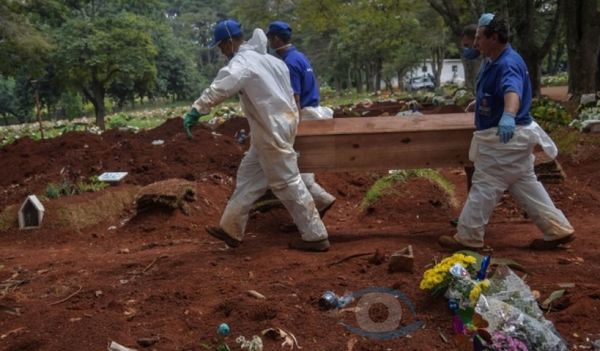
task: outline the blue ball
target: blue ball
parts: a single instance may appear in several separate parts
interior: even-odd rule
[[[230,332],[230,327],[225,323],[223,323],[219,325],[218,330],[218,334],[222,336],[227,336]]]

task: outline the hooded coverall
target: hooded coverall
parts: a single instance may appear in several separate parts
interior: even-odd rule
[[[573,233],[574,229],[562,212],[556,208],[542,184],[538,181],[534,171],[534,160],[533,149],[537,144],[541,145],[545,153],[552,158],[556,158],[558,151],[555,144],[537,123],[533,121],[529,113],[531,102],[531,90],[527,68],[523,60],[509,45],[495,61],[486,61],[480,71],[477,84],[476,119],[477,130],[474,134],[469,155],[470,160],[474,162],[475,170],[467,201],[460,215],[455,239],[464,245],[476,248],[483,247],[485,228],[494,209],[506,189],[523,209],[542,232],[544,240],[549,241],[557,240]],[[498,124],[504,109],[504,95],[509,92],[515,92],[520,98],[520,107],[516,117],[516,127],[513,138],[506,144],[501,143],[496,133]]]
[[[210,109],[235,93],[239,93],[241,106],[250,126],[251,142],[249,150],[242,160],[237,172],[235,190],[227,205],[220,221],[220,227],[231,236],[241,241],[244,235],[250,209],[254,202],[270,188],[290,213],[301,234],[303,241],[319,241],[327,238],[328,234],[315,206],[313,199],[301,179],[297,163],[297,156],[293,146],[299,120],[299,116],[291,88],[288,67],[280,60],[267,54],[267,39],[262,29],[255,29],[252,38],[242,45],[227,65],[219,70],[216,78],[193,105],[200,113],[208,113]]]

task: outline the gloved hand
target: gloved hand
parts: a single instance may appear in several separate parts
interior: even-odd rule
[[[191,111],[184,114],[183,122],[183,126],[187,134],[191,140],[192,136],[191,128],[197,124],[201,114],[194,108],[193,107]]]
[[[505,111],[502,115],[498,125],[498,129],[497,133],[500,137],[500,141],[503,143],[507,143],[513,137],[515,129],[515,114]]]

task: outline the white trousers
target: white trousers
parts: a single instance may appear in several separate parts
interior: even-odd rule
[[[507,144],[501,144],[497,142],[498,136],[486,134],[482,137],[476,133],[473,139],[476,148],[474,161],[475,169],[467,201],[460,215],[456,238],[460,242],[465,245],[475,247],[483,247],[485,228],[493,211],[506,189],[515,200],[527,213],[529,217],[543,233],[543,240],[556,240],[571,234],[575,231],[561,210],[557,209],[542,184],[538,181],[534,171],[534,162],[535,158],[532,153],[535,145],[539,143],[543,145],[545,150],[551,150],[554,145],[544,132],[536,124],[528,127],[517,127],[514,138]]]
[[[307,188],[301,179],[297,165],[296,153],[292,150],[285,152],[274,149],[270,149],[258,151],[252,144],[249,150],[242,160],[237,172],[235,190],[229,201],[221,218],[220,225],[227,233],[239,240],[243,238],[250,210],[255,201],[263,195],[268,188],[277,196],[291,215],[301,234],[303,241],[319,241],[328,237],[326,229],[321,220],[314,202]]]
[[[315,177],[314,173],[303,173],[301,175],[302,179],[309,191],[315,202],[316,207],[319,211],[325,208],[335,201],[335,197],[324,190],[319,184],[315,182]],[[333,118],[333,110],[330,108],[322,106],[310,107],[304,107],[300,112],[301,120],[324,120]]]
[[[306,186],[312,197],[314,201],[316,207],[319,212],[335,201],[335,197],[326,191],[315,181],[315,177],[314,173],[302,173],[301,176],[302,180]]]

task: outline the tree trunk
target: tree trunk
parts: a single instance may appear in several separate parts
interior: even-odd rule
[[[340,96],[341,92],[342,89],[341,82],[338,76],[336,75],[334,78],[334,84],[336,92],[336,95]]]
[[[565,46],[564,42],[562,40],[558,42],[556,50],[555,58],[552,69],[553,74],[560,72],[561,60],[564,52]]]
[[[441,88],[441,77],[443,66],[444,55],[445,51],[443,47],[437,47],[432,52],[432,60],[431,65],[435,80],[435,84],[436,88]]]
[[[598,19],[600,16],[597,6],[597,0],[561,0],[564,5],[564,11],[566,19],[567,35],[567,42],[569,81],[569,92],[575,96],[588,93],[595,93],[597,89],[596,82],[596,76],[598,69],[598,57],[600,46],[600,26]]]
[[[365,76],[366,88],[366,92],[371,92],[373,91],[371,85],[372,87],[372,81],[370,65],[366,63],[365,68]]]
[[[463,57],[462,61],[464,69],[465,79],[465,86],[467,90],[474,93],[475,91],[477,78],[481,65],[482,61],[481,57],[473,60],[465,60]]]
[[[355,73],[356,77],[356,89],[357,93],[362,93],[363,91],[362,71],[361,69],[360,69],[356,69]]]
[[[100,82],[94,82],[92,87],[93,91],[93,98],[92,103],[95,109],[96,124],[103,132],[105,129],[105,107],[104,102],[105,90],[103,86]]]
[[[382,58],[378,58],[376,70],[377,70],[376,79],[376,85],[377,89],[375,90],[381,90],[382,72],[383,64],[383,60]],[[387,87],[387,81],[386,84],[386,89]]]
[[[546,74],[554,74],[553,69],[554,55],[554,50],[551,49],[548,53],[546,60]]]
[[[532,92],[534,96],[541,96],[541,69],[542,61],[539,57],[535,51],[528,49],[520,53],[527,66],[528,71],[531,84]]]
[[[596,90],[600,90],[600,51],[598,54],[596,69]]]

